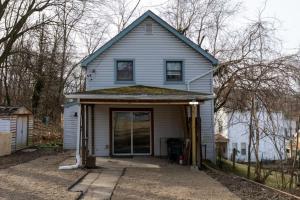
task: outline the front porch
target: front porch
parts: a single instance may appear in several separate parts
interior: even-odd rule
[[[91,156],[127,156],[144,155],[162,157],[167,156],[167,146],[166,141],[170,138],[179,138],[186,143],[182,153],[186,160],[187,164],[191,164],[194,166],[200,166],[205,153],[201,140],[201,124],[200,111],[200,103],[212,98],[211,95],[170,89],[141,86],[132,86],[130,87],[116,88],[91,91],[70,95],[69,98],[76,98],[80,106],[77,113],[79,127],[81,155],[83,165],[87,165],[87,158]]]

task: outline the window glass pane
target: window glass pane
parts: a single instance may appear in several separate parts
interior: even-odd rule
[[[133,81],[133,61],[117,61],[117,81]]]
[[[167,62],[167,70],[177,70],[181,71],[181,64],[183,63],[179,62]]]
[[[241,155],[246,155],[246,143],[241,143]]]
[[[169,81],[182,81],[182,61],[167,61],[166,64],[166,80]]]
[[[129,112],[114,112],[114,122],[113,126],[114,136],[114,153],[117,154],[127,153],[127,154],[131,153],[131,120],[131,113]]]
[[[134,112],[133,115],[133,153],[150,154],[150,141],[151,125],[151,121],[150,112]]]

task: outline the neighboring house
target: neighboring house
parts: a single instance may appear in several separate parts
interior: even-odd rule
[[[33,115],[31,111],[25,107],[0,106],[0,155],[9,154],[17,150],[21,149],[30,145],[32,141],[33,127]]]
[[[192,117],[201,116],[201,125],[200,118],[195,119],[197,123],[197,136],[202,135],[201,140],[192,138],[199,158],[200,146],[202,146],[203,156],[211,160],[215,160],[213,109],[213,83],[212,72],[214,67],[218,62],[214,57],[177,31],[159,17],[149,10],[99,49],[83,60],[81,64],[86,73],[86,91],[68,95],[68,99],[76,99],[71,103],[66,103],[64,111],[64,149],[74,149],[76,145],[76,136],[79,127],[78,120],[81,115],[81,134],[84,147],[86,143],[90,155],[99,156],[117,156],[140,155],[163,156],[167,154],[166,139],[171,138],[184,138],[186,134],[186,116]],[[198,108],[199,114],[190,114],[191,107]]]
[[[287,118],[280,112],[273,112],[270,114],[268,114],[265,111],[257,113],[260,133],[259,156],[259,160],[275,160],[286,159],[288,155],[289,147],[291,139],[295,133],[296,129],[296,122]],[[215,126],[216,134],[220,134],[228,139],[227,148],[227,158],[232,158],[233,148],[237,149],[237,160],[243,162],[248,160],[249,127],[250,117],[250,111],[240,112],[225,112],[223,110],[216,114],[216,121]],[[255,161],[255,156],[252,142],[251,153],[251,161]]]

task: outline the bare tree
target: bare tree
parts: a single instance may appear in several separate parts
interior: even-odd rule
[[[110,0],[112,1],[107,1],[104,3],[106,10],[106,17],[109,22],[117,28],[118,33],[124,29],[132,19],[134,17],[135,17],[139,7],[141,0],[134,1],[124,0]]]
[[[7,0],[2,1],[4,2],[0,2],[0,26],[1,30],[0,41],[0,47],[1,51],[0,58],[0,67],[4,63],[7,58],[11,53],[13,46],[18,39],[23,35],[29,31],[35,29],[41,25],[38,20],[33,20],[37,15],[47,9],[56,4],[56,2],[51,0],[17,0],[13,1]],[[52,16],[48,16],[50,17],[42,22],[44,23],[47,21],[51,20]]]

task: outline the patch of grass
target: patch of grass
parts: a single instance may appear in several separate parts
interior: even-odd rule
[[[206,163],[211,166],[214,165],[214,168],[216,168],[225,172],[227,172],[235,174],[242,177],[247,178],[247,164],[236,163],[235,166],[234,170],[233,168],[233,164],[232,162],[228,160],[222,159],[222,163],[221,168],[216,165],[215,165],[212,163]],[[282,186],[281,177],[281,173],[276,171],[272,171],[271,175],[268,176],[265,182],[265,184],[271,187],[279,188],[281,189],[286,187],[287,186],[287,182],[290,180],[290,176],[289,174],[285,174],[284,177],[285,181],[283,185]],[[255,180],[255,167],[251,166],[250,169],[250,178],[251,180]],[[268,170],[266,169],[262,169],[262,176],[263,176],[268,173]]]
[[[50,143],[40,144],[36,145],[37,148],[62,148],[62,146],[63,146],[61,142],[48,142]]]

